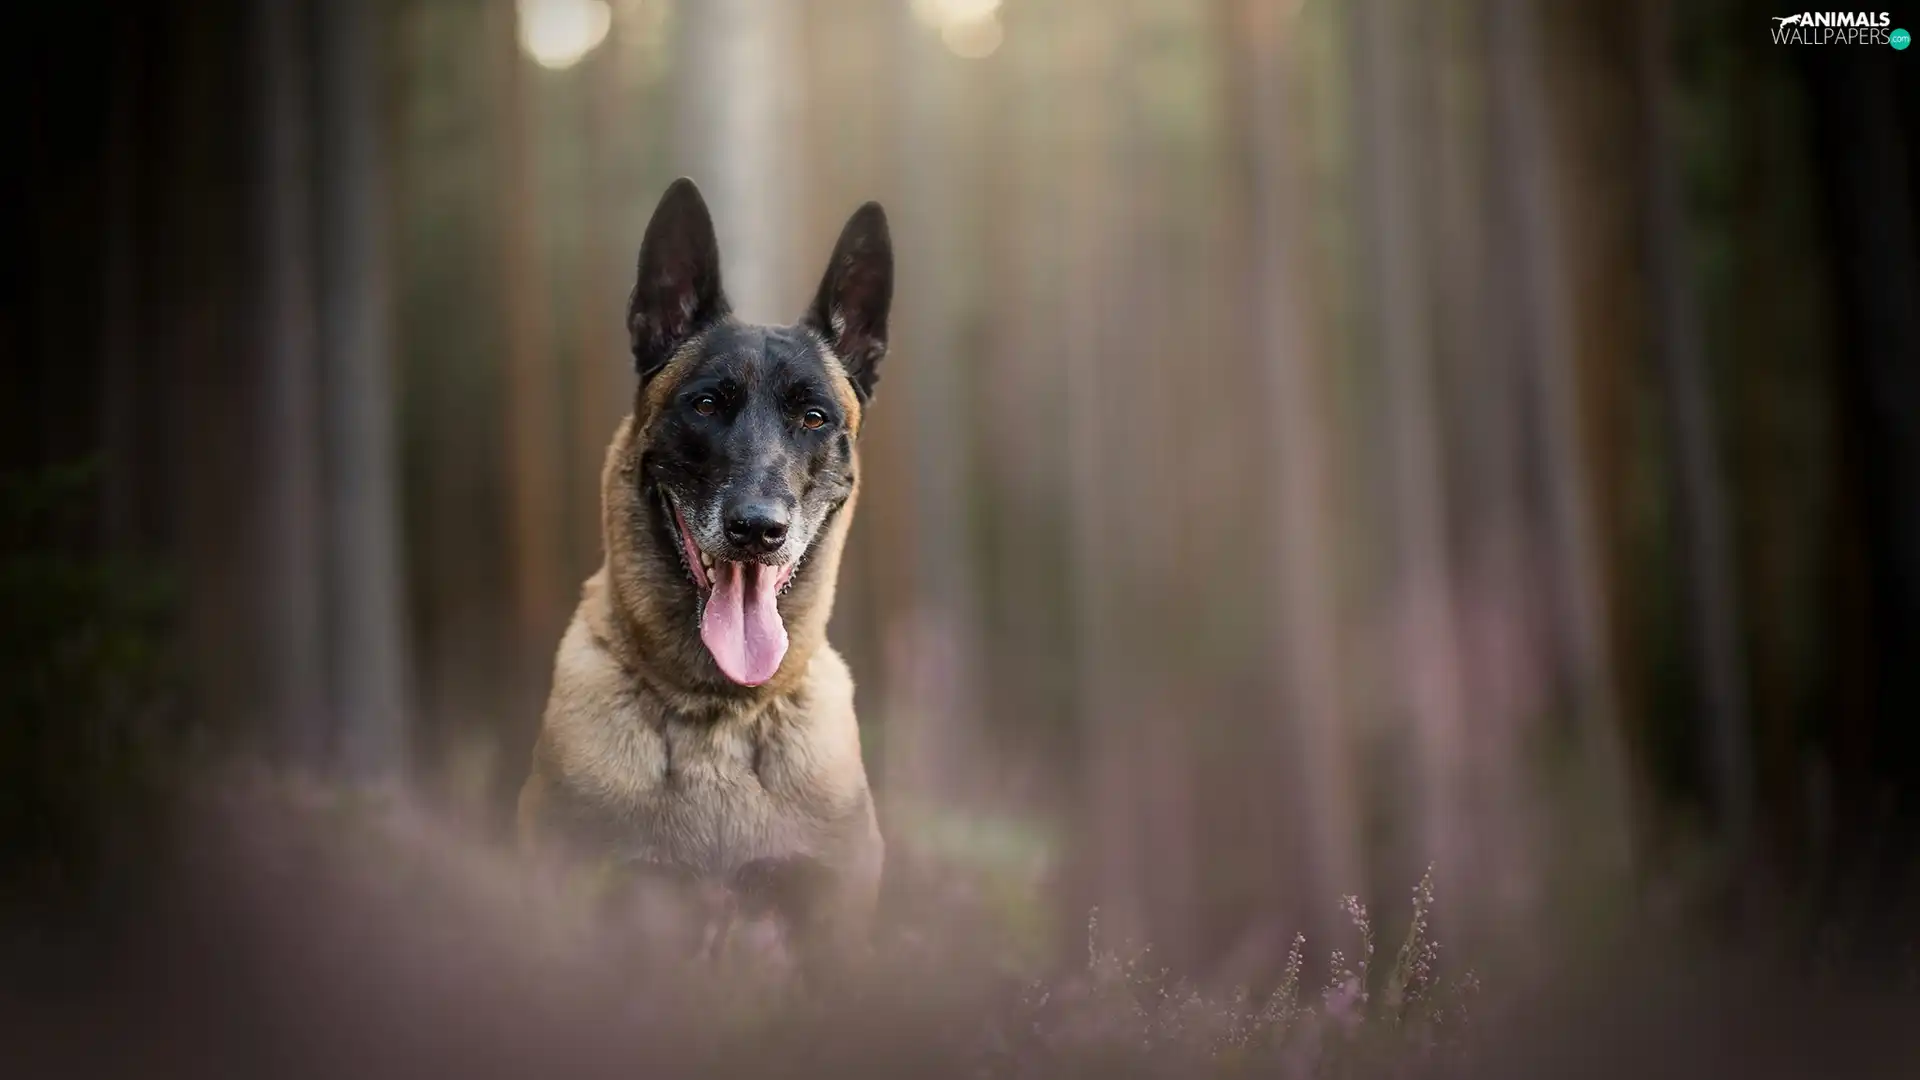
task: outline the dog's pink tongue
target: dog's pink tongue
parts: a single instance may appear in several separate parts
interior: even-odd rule
[[[713,571],[714,583],[703,614],[701,632],[703,640],[723,673],[738,684],[753,686],[769,681],[778,669],[788,646],[788,637],[777,608],[777,569],[753,563],[716,562]]]

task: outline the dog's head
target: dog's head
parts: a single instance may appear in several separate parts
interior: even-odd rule
[[[643,240],[627,319],[641,388],[636,413],[637,482],[655,510],[651,541],[679,561],[703,644],[720,671],[734,683],[752,687],[772,679],[787,651],[788,635],[780,604],[855,488],[854,442],[885,351],[893,259],[885,213],[875,202],[855,211],[842,232],[813,303],[798,324],[757,326],[734,319],[722,287],[718,248],[711,216],[694,183],[682,178],[665,192]]]

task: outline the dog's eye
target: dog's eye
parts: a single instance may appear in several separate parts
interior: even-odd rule
[[[713,394],[704,393],[697,396],[693,402],[694,409],[699,415],[710,416],[717,412],[718,406],[717,398]]]
[[[818,408],[809,408],[802,414],[801,421],[805,428],[811,430],[817,429],[823,426],[827,420],[826,414]]]

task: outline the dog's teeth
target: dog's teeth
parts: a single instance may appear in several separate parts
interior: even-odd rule
[[[710,570],[713,566],[713,559],[709,554],[702,552],[700,557],[702,566]]]

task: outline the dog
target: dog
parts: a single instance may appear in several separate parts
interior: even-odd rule
[[[583,586],[581,601],[558,647],[550,695],[518,804],[522,848],[609,860],[654,880],[673,880],[775,914],[803,975],[832,966],[866,944],[884,861],[884,848],[863,763],[849,668],[824,637],[859,486],[858,437],[885,352],[894,260],[885,212],[869,201],[846,222],[811,306],[797,324],[751,325],[734,317],[724,291],[714,221],[695,183],[682,177],[666,189],[643,237],[627,319],[638,380],[632,410],[611,441],[602,472],[603,565]]]

